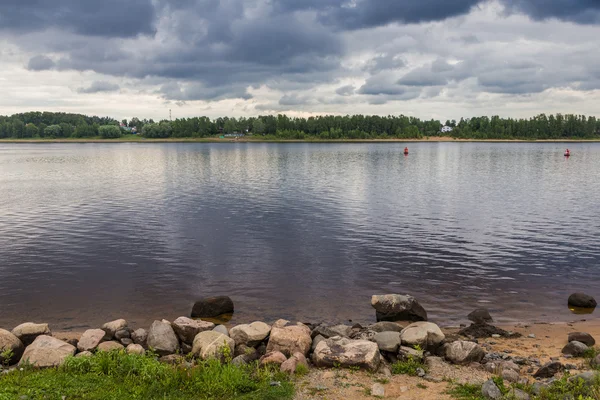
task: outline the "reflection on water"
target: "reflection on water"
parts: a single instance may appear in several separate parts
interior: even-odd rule
[[[135,324],[148,324],[155,318],[172,318],[188,314],[196,297],[229,294],[237,305],[233,324],[255,318],[367,322],[374,319],[369,296],[378,293],[411,293],[420,300],[434,320],[447,324],[465,320],[466,314],[481,304],[491,309],[496,321],[506,322],[534,317],[543,320],[572,320],[573,314],[564,306],[570,292],[581,291],[599,294],[600,218],[597,213],[600,196],[600,144],[570,144],[573,156],[565,160],[561,144],[511,144],[433,143],[410,144],[410,156],[402,155],[403,144],[48,144],[0,145],[0,326],[8,327],[27,320],[49,322],[58,329],[94,326],[112,318],[123,317]]]

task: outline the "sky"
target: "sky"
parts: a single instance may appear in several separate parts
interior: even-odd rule
[[[600,116],[600,0],[102,0],[1,0],[0,5],[0,115],[29,111],[63,111],[120,118],[168,118],[171,110],[173,118],[197,116],[251,116],[282,113],[297,117],[324,114],[352,114],[405,115],[443,120],[485,115],[529,117],[542,113],[570,113]]]

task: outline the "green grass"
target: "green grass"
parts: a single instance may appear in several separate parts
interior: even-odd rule
[[[427,372],[427,369],[425,365],[414,358],[409,356],[406,361],[398,361],[391,365],[391,372],[394,374],[403,374],[413,376],[417,376],[417,369],[420,368]]]
[[[483,385],[471,384],[455,384],[447,391],[454,399],[461,400],[485,400],[484,395],[483,397],[481,390]]]
[[[222,364],[214,360],[201,363],[192,367],[164,365],[151,356],[129,355],[122,352],[101,352],[91,357],[69,358],[61,368],[38,370],[28,367],[0,376],[0,400],[17,399],[24,395],[28,399],[36,399],[61,400],[65,395],[68,400],[85,399],[95,400],[154,399],[168,400],[175,399],[245,399],[268,400],[291,399],[294,394],[294,388],[285,375],[270,369],[260,368],[256,364],[246,367],[237,367],[230,364]],[[271,382],[280,382],[280,385],[271,386]]]

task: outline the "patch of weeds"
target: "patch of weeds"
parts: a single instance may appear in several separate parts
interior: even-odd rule
[[[428,386],[422,383],[419,383],[415,386],[421,389],[427,389],[428,387]]]
[[[323,393],[327,391],[329,389],[326,387],[322,387],[318,386],[316,387],[312,387],[307,390],[309,395],[314,396],[314,395]]]
[[[505,386],[503,378],[502,378],[498,376],[495,376],[491,378],[493,381],[499,389],[502,394],[503,395],[507,395],[509,391],[509,390],[510,389]]]
[[[569,376],[565,375],[560,379],[555,381],[548,387],[542,389],[537,399],[544,400],[562,400],[566,398],[570,398],[578,400],[596,400],[600,399],[600,378],[596,378],[596,380],[590,384],[586,383],[583,379],[573,379],[569,380]]]
[[[391,372],[394,374],[404,374],[412,376],[417,376],[418,374],[417,370],[420,368],[427,372],[426,366],[419,361],[413,357],[409,356],[405,361],[398,361],[391,365]]]
[[[308,374],[309,371],[306,365],[304,364],[297,364],[295,370],[295,374],[298,376],[303,376],[307,374]]]
[[[2,365],[5,365],[3,366],[8,367],[12,358],[13,358],[14,354],[13,350],[9,348],[8,348],[1,352],[0,353],[0,358],[2,361]]]
[[[460,400],[486,400],[482,393],[482,385],[474,384],[453,384],[451,388],[446,392],[450,395],[455,399]]]
[[[360,370],[360,366],[349,366],[350,371],[354,373],[355,372],[361,371]]]
[[[382,384],[388,384],[390,382],[389,379],[385,378],[377,378],[376,377],[375,382]]]

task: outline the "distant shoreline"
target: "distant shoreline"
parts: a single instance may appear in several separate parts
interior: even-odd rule
[[[138,138],[104,139],[84,139],[80,138],[68,139],[0,139],[0,144],[6,143],[10,144],[21,143],[389,143],[416,143],[439,142],[445,143],[450,142],[498,143],[600,143],[600,139],[545,139],[541,140],[523,139],[463,139],[448,137],[433,137],[417,139],[328,139],[324,140],[316,139],[303,140],[291,139],[271,139],[249,138],[232,139],[210,138],[176,138],[154,139],[147,139],[140,137]]]

